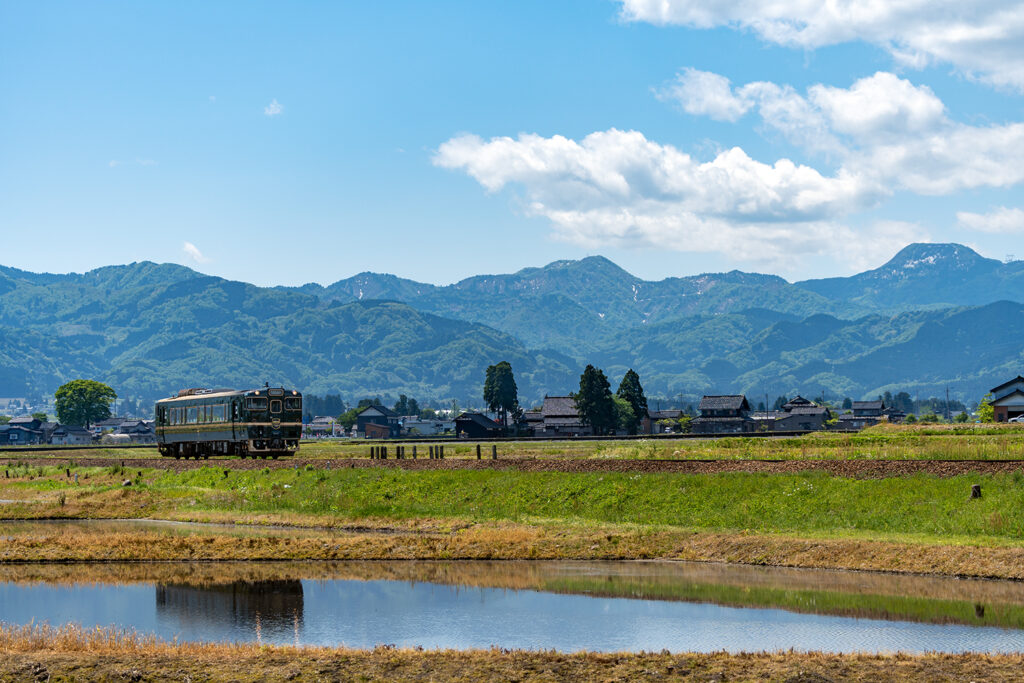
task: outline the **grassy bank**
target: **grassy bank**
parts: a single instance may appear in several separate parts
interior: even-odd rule
[[[0,552],[0,561],[124,559],[385,559],[389,558],[546,559],[687,559],[805,567],[848,568],[1018,578],[1024,573],[1024,477],[1022,473],[941,478],[924,475],[878,479],[848,479],[811,472],[792,474],[723,473],[704,475],[441,470],[421,471],[349,469],[326,470],[307,467],[238,471],[209,467],[183,471],[26,467],[10,469],[12,478],[0,480],[0,514],[7,518],[145,518],[326,527],[339,531],[330,537],[236,538],[229,534],[177,536],[128,530],[119,534],[53,531],[11,534]],[[970,500],[970,485],[982,484],[983,498]]]
[[[235,681],[280,680],[365,680],[369,681],[438,680],[467,681],[486,680],[629,680],[642,679],[818,682],[828,680],[881,681],[927,680],[931,681],[954,680],[1001,681],[1018,680],[1024,656],[978,655],[839,655],[786,653],[768,654],[610,654],[537,652],[493,649],[469,651],[397,649],[389,646],[366,650],[249,645],[175,644],[112,631],[40,627],[0,627],[0,680],[214,680]]]
[[[1024,473],[938,477],[922,475],[876,479],[849,479],[813,472],[770,474],[741,472],[710,474],[521,472],[512,470],[448,470],[418,471],[367,469],[325,470],[307,467],[240,471],[206,467],[178,472],[159,470],[124,471],[121,467],[72,469],[32,467],[10,468],[11,478],[0,480],[0,498],[26,502],[4,504],[4,517],[158,517],[185,512],[198,519],[206,513],[237,518],[261,515],[300,518],[328,526],[367,520],[453,519],[463,522],[556,522],[575,525],[618,524],[709,531],[743,531],[855,538],[940,540],[947,543],[1024,544]],[[983,498],[969,499],[972,484],[981,484]],[[123,487],[126,476],[134,485]]]

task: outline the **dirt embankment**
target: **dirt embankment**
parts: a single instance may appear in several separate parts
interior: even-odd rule
[[[199,461],[158,458],[105,458],[71,457],[66,459],[49,457],[41,458],[22,457],[18,458],[0,458],[0,468],[25,463],[35,466],[66,466],[106,467],[122,463],[127,468],[154,468],[181,471],[207,466],[236,470],[249,470],[303,467],[307,465],[323,469],[360,468],[397,468],[407,470],[452,470],[513,469],[526,472],[600,473],[604,472],[710,474],[731,472],[786,473],[817,471],[836,476],[855,478],[879,478],[926,474],[949,477],[972,473],[994,474],[1024,471],[1024,461],[1016,460],[766,460],[645,460],[627,459],[543,458],[455,459],[433,460],[424,458],[379,460],[363,459],[315,459],[293,458],[277,460],[246,460],[234,458],[217,458]]]

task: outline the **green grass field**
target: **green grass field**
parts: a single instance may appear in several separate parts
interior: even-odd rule
[[[920,537],[955,542],[979,541],[1017,544],[1024,540],[1024,473],[938,477],[922,475],[876,479],[850,479],[813,472],[790,474],[734,473],[704,474],[661,474],[522,472],[511,470],[473,470],[317,469],[310,465],[300,468],[236,471],[210,467],[182,471],[144,470],[132,489],[132,496],[146,496],[156,508],[218,511],[241,514],[283,514],[334,519],[455,519],[471,521],[554,522],[573,524],[624,524],[717,531],[742,531],[878,538]],[[0,485],[1,498],[27,498],[43,495],[48,501],[63,492],[86,503],[91,496],[118,489],[126,473],[120,468],[75,468],[81,477],[77,486],[62,468],[23,467],[10,470],[13,478]],[[982,484],[983,498],[970,500],[970,485]]]

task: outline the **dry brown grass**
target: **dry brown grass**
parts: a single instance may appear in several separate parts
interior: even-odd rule
[[[711,680],[812,682],[838,680],[867,681],[944,680],[1019,681],[1024,655],[833,655],[817,653],[695,654],[564,653],[511,650],[418,650],[381,647],[370,650],[229,644],[169,643],[131,633],[71,627],[32,626],[28,627],[0,627],[0,680],[139,680],[244,681],[269,680],[471,681],[484,680]]]
[[[679,530],[624,527],[573,527],[562,525],[525,525],[510,523],[474,523],[450,532],[426,532],[397,526],[385,533],[344,531],[291,537],[282,535],[243,537],[208,534],[176,535],[151,531],[93,532],[88,529],[46,529],[32,533],[9,535],[0,548],[0,562],[307,560],[375,560],[470,559],[474,560],[665,559],[788,567],[870,570],[905,573],[1024,579],[1024,547],[984,547],[846,539],[804,538],[781,535],[697,532]]]

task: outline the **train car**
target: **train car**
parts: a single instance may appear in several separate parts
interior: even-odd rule
[[[240,391],[226,389],[189,389],[180,391],[176,396],[157,401],[155,411],[155,430],[159,452],[164,457],[207,459],[213,455],[233,455],[256,458],[275,458],[293,454],[298,450],[302,427],[302,398],[299,392],[281,387],[266,387]]]

